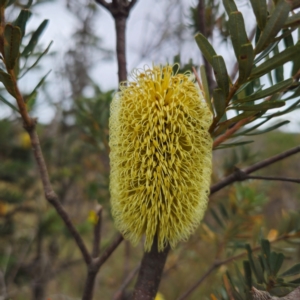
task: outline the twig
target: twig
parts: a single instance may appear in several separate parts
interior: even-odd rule
[[[209,269],[202,275],[200,279],[193,284],[185,293],[180,296],[177,300],[182,300],[187,299],[204,280],[215,270],[221,266],[241,258],[241,257],[246,256],[248,252],[243,252],[239,254],[228,258],[223,260],[215,260]],[[299,237],[299,233],[294,233],[296,234],[286,234],[281,236],[273,240],[269,242],[272,243],[296,237]],[[257,246],[253,248],[252,249],[252,253],[261,249],[261,246]]]
[[[226,140],[242,127],[242,126],[251,121],[252,117],[250,117],[243,119],[236,123],[233,127],[229,129],[222,135],[217,138],[213,143],[213,149],[215,149],[218,145],[222,143]]]
[[[282,153],[269,158],[255,164],[242,170],[237,170],[219,182],[210,187],[210,193],[212,194],[218,191],[232,183],[238,181],[242,181],[246,179],[245,174],[249,174],[268,166],[276,162],[286,158],[299,152],[300,152],[300,146],[296,146],[298,147],[293,148]]]
[[[97,221],[94,227],[94,235],[93,244],[92,257],[95,258],[99,256],[100,247],[101,237],[101,232],[102,214],[102,207],[100,204],[99,207],[98,206],[96,214],[97,216]]]
[[[113,300],[121,300],[122,298],[122,296],[125,290],[131,282],[139,270],[141,265],[139,264],[134,268],[136,269],[132,270],[115,294],[113,298]]]
[[[107,248],[101,256],[95,260],[95,267],[99,269],[103,264],[111,255],[114,251],[120,244],[123,240],[123,239],[122,235],[118,234],[117,236]]]

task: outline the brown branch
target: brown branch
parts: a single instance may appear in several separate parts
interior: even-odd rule
[[[95,267],[99,269],[111,255],[120,244],[123,240],[123,239],[122,235],[118,234],[118,235],[107,248],[101,256],[95,260]]]
[[[136,285],[134,291],[132,299],[135,300],[153,300],[155,297],[160,283],[163,270],[170,248],[169,245],[161,252],[158,252],[157,245],[157,237],[155,237],[150,252],[145,252],[142,260]]]
[[[237,170],[219,182],[210,187],[210,193],[212,194],[218,191],[232,183],[238,181],[242,181],[246,179],[245,174],[249,174],[268,166],[276,162],[286,158],[299,152],[300,152],[300,146],[296,146],[298,147],[293,148],[282,153],[266,159],[253,165],[242,170]]]
[[[213,145],[213,149],[215,149],[215,148],[226,140],[242,127],[244,125],[251,121],[252,117],[250,117],[243,119],[238,122],[232,127],[225,132],[225,133],[214,140]]]
[[[249,253],[247,252],[243,252],[239,254],[222,260],[215,260],[209,269],[202,275],[200,279],[193,284],[185,293],[180,296],[177,300],[183,300],[188,298],[201,284],[211,273],[221,266],[241,258],[247,255]],[[296,234],[285,234],[271,241],[270,242],[270,243],[274,243],[280,241],[289,239],[293,238],[297,238],[299,237],[299,233],[294,233]],[[252,249],[252,253],[261,249],[261,246],[257,246],[253,248]]]
[[[102,214],[102,207],[100,204],[99,207],[98,206],[96,214],[97,216],[97,221],[94,227],[94,235],[93,244],[92,257],[95,258],[99,256],[100,247],[101,237],[101,232]]]
[[[39,140],[35,127],[36,121],[29,116],[26,105],[18,87],[15,75],[13,70],[8,70],[9,75],[10,74],[13,86],[15,92],[15,96],[20,113],[24,123],[24,127],[29,134],[34,155],[38,168],[40,176],[43,186],[45,196],[47,201],[54,207],[73,237],[84,259],[87,264],[91,262],[91,257],[80,235],[74,226],[68,214],[63,207],[59,201],[58,197],[54,191],[50,182],[49,176],[46,164],[43,155]]]
[[[126,39],[125,35],[126,33],[126,29],[127,15],[126,17],[121,15],[121,16],[117,15],[115,18],[116,38],[117,62],[118,60],[118,76],[119,82],[125,81],[127,78],[127,69],[126,64],[127,66],[126,57]]]

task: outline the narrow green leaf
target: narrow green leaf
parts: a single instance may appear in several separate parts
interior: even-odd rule
[[[275,70],[275,78],[277,83],[282,81],[284,80],[284,76],[283,71],[284,73],[283,65],[278,66]],[[277,44],[277,48],[276,46],[273,51],[275,57],[279,52],[279,49]]]
[[[284,28],[291,27],[293,27],[299,25],[300,21],[300,12],[297,12],[299,13],[294,14],[287,18],[286,22],[284,24]]]
[[[283,51],[277,55],[271,58],[264,62],[260,65],[252,70],[250,77],[250,78],[259,77],[267,73],[277,67],[289,61],[294,60],[298,55],[299,57],[300,49],[300,42],[298,42],[295,46],[291,47],[288,48]]]
[[[256,92],[253,94],[249,96],[242,99],[239,99],[235,102],[242,103],[252,101],[253,101],[267,97],[274,94],[278,92],[280,92],[286,89],[293,84],[293,80],[294,79],[290,78],[266,89]]]
[[[289,123],[291,122],[287,120],[285,121],[283,121],[275,125],[263,130],[255,132],[256,133],[247,133],[243,135],[247,136],[252,136],[266,133],[274,130],[280,127]]]
[[[14,97],[16,96],[15,88],[12,80],[10,75],[5,72],[4,71],[0,69],[0,80],[4,85],[7,91]]]
[[[213,217],[217,223],[218,225],[219,223],[220,227],[224,228],[224,224],[223,223],[216,212],[214,211],[216,210],[212,209],[210,211]]]
[[[297,264],[295,265],[280,275],[280,277],[284,277],[296,275],[300,274],[300,264]]]
[[[289,32],[289,34],[290,35],[285,36],[284,39],[284,44],[286,48],[288,48],[294,46],[294,43],[292,33],[290,33],[290,31],[287,29],[283,29],[283,33],[288,32]]]
[[[28,56],[34,49],[41,35],[45,29],[49,21],[50,20],[44,20],[39,26],[35,32],[33,33],[31,38],[28,44],[24,49],[22,53],[22,56]]]
[[[223,0],[223,4],[226,11],[228,15],[229,16],[231,12],[237,11],[238,10],[234,0]]]
[[[26,26],[27,22],[32,14],[28,9],[22,9],[19,15],[14,23],[15,26],[19,27],[21,31],[22,37],[25,35]]]
[[[258,25],[261,31],[263,31],[267,21],[268,12],[267,9],[267,5],[266,0],[250,0],[253,10],[254,14],[255,14]]]
[[[219,88],[222,90],[226,97],[228,96],[229,90],[229,82],[228,75],[225,63],[223,57],[221,56],[215,55],[217,56],[213,56],[213,61],[212,65],[214,72],[215,77]]]
[[[47,54],[53,42],[52,40],[47,47],[39,56],[35,62],[28,68],[26,70],[20,77],[20,78],[24,76],[25,76],[26,73],[36,66],[42,57],[46,54]]]
[[[251,271],[250,262],[248,261],[243,261],[243,265],[245,277],[246,282],[248,290],[250,290],[252,287],[252,275]]]
[[[14,68],[16,61],[19,55],[19,50],[21,42],[21,31],[19,27],[14,26],[10,24],[6,24],[4,32],[5,39],[4,44],[4,55],[6,67],[10,70]]]
[[[258,28],[258,24],[256,27],[255,40],[255,46],[257,44],[261,34],[261,31],[259,27]]]
[[[36,93],[38,89],[44,82],[47,76],[50,74],[51,70],[46,74],[46,75],[42,77],[31,93],[27,98],[27,99],[31,99]]]
[[[268,240],[264,239],[262,239],[261,242],[261,250],[263,257],[265,257],[267,262],[269,263],[270,261],[271,250],[270,243]]]
[[[200,73],[201,79],[204,95],[205,100],[211,112],[214,113],[213,110],[209,89],[206,73],[205,67],[206,66],[202,65],[200,67]]]
[[[273,43],[268,46],[254,61],[254,64],[256,64],[264,58],[278,45],[279,41],[277,41]]]
[[[234,137],[246,135],[246,133],[248,133],[256,129],[268,121],[269,121],[269,118],[259,123],[254,126],[253,125],[250,129],[249,127],[248,129],[241,132],[237,133],[231,136]]]
[[[293,65],[291,73],[292,76],[294,76],[299,72],[300,68],[300,55],[297,56],[297,54],[293,60]]]
[[[7,100],[1,95],[0,96],[0,101],[1,101],[5,104],[7,105],[14,110],[14,111],[19,112],[19,110]]]
[[[237,122],[248,117],[250,117],[255,115],[258,113],[255,111],[246,111],[224,122],[220,123],[218,128],[217,129],[213,134],[214,138],[215,137],[222,133],[232,125]]]
[[[279,1],[275,8],[266,25],[262,33],[256,46],[255,51],[256,54],[261,52],[272,40],[277,34],[280,30],[285,22],[291,9],[291,7],[288,3],[283,0],[282,0],[280,1]]]
[[[199,33],[195,35],[195,39],[198,46],[203,55],[208,62],[212,65],[213,57],[215,55],[217,55],[211,44],[208,41],[201,33]]]
[[[213,90],[213,93],[214,105],[216,113],[216,119],[219,121],[225,112],[226,106],[225,100],[225,95],[223,91],[219,88],[217,88]]]
[[[276,276],[281,267],[285,257],[284,256],[282,253],[278,253],[272,252],[271,255],[271,261],[270,265],[271,269],[273,275]]]
[[[232,147],[244,145],[254,142],[255,141],[242,141],[244,142],[228,143],[224,144],[224,143],[219,146],[213,150],[225,149],[226,148],[230,148]]]
[[[237,11],[235,12],[231,12],[229,16],[229,29],[233,46],[236,57],[239,58],[241,51],[241,46],[245,44],[248,44],[249,42],[245,28],[244,20],[242,15],[241,12]]]
[[[237,110],[250,111],[261,111],[276,108],[281,107],[285,105],[285,102],[283,101],[265,101],[265,102],[255,105],[243,105],[232,107],[227,108],[227,110],[231,110],[233,109]]]
[[[286,109],[282,111],[279,111],[275,113],[270,115],[269,117],[275,117],[283,115],[287,113],[295,110],[296,109],[300,108],[298,105],[300,102],[300,100],[297,101],[291,105]]]
[[[253,64],[254,56],[254,51],[251,43],[249,43],[241,46],[240,51],[240,55],[238,56],[239,72],[239,76],[238,80],[239,84],[241,84],[246,81],[251,72]]]
[[[219,209],[224,219],[228,219],[229,217],[229,215],[223,203],[219,203]]]

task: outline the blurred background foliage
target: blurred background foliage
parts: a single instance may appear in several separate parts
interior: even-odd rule
[[[299,285],[299,246],[300,226],[299,203],[300,191],[295,183],[254,180],[248,180],[223,189],[211,197],[205,219],[190,240],[179,245],[168,257],[160,289],[160,298],[177,299],[209,270],[210,274],[188,299],[251,299],[249,292],[252,286],[280,297]],[[183,42],[184,36],[202,32],[197,41],[202,53],[209,53],[204,64],[206,78],[201,77],[203,83],[207,79],[206,98],[214,111],[215,119],[212,135],[216,138],[245,117],[250,117],[249,122],[258,122],[237,132],[229,149],[221,149],[214,152],[213,184],[238,168],[242,168],[300,144],[300,134],[280,132],[277,128],[287,123],[283,118],[268,128],[277,130],[258,135],[267,130],[256,125],[281,115],[281,111],[267,111],[285,104],[288,100],[285,111],[297,109],[299,102],[299,85],[295,70],[299,69],[299,54],[289,57],[293,62],[287,70],[279,64],[268,65],[263,80],[260,73],[251,73],[255,68],[254,56],[262,52],[261,60],[267,63],[269,58],[295,46],[300,35],[296,33],[299,15],[298,11],[280,24],[285,27],[266,41],[254,55],[249,47],[249,39],[245,40],[247,51],[253,54],[253,60],[245,66],[238,57],[234,59],[216,56],[209,45],[214,43],[216,36],[229,47],[233,46],[237,54],[241,50],[230,40],[232,21],[229,16],[240,16],[234,3],[251,9],[249,1],[224,1],[208,0],[199,2],[189,8],[189,23],[177,18],[176,26],[171,26],[172,17],[159,25],[157,34],[161,36],[160,42],[147,49],[141,48],[141,57],[156,53],[157,49],[175,41]],[[90,71],[97,54],[99,59],[111,59],[114,52],[103,47],[101,38],[94,34],[93,28],[98,8],[92,0],[87,6],[82,0],[65,1],[69,12],[78,17],[78,24],[65,57],[65,64],[59,71],[70,89],[68,106],[64,105],[64,98],[55,103],[56,115],[50,124],[38,124],[38,131],[54,188],[87,244],[91,244],[96,207],[103,206],[102,247],[106,246],[115,234],[109,207],[109,167],[108,128],[109,106],[115,90],[104,90],[93,81]],[[82,293],[85,268],[79,252],[60,219],[52,208],[45,201],[31,152],[29,137],[22,128],[13,102],[3,87],[0,93],[1,107],[8,104],[12,109],[10,117],[0,119],[0,295],[1,299],[79,299]],[[124,251],[124,245],[120,246],[101,270],[97,278],[96,299],[111,299],[130,271],[136,268],[142,255],[142,245]],[[37,43],[46,25],[46,20],[35,31],[25,34],[20,62],[19,78],[29,73],[46,54],[57,55],[49,46],[41,48]],[[293,178],[299,177],[299,159],[289,158],[260,171],[259,175],[279,174]],[[48,69],[41,68],[42,74],[36,82],[35,87],[26,94],[27,105],[34,114],[38,112],[37,101],[38,93],[44,93],[44,100],[50,95],[45,79]],[[10,6],[8,12],[12,20],[18,16],[19,9],[32,5],[43,5],[44,1],[7,1]],[[246,30],[256,47],[261,33],[268,22],[262,18],[252,31]],[[169,60],[181,64],[180,72],[191,71],[193,60],[184,61],[179,53]],[[226,105],[221,106],[217,99],[225,99],[235,80],[239,83]],[[239,145],[247,134],[252,134],[253,144]],[[166,1],[165,13],[172,12],[173,1]],[[199,5],[204,5],[204,19],[199,16]],[[267,97],[271,105],[257,107]],[[272,16],[277,6],[269,4],[268,9]],[[241,79],[241,75],[244,70],[248,75]],[[184,2],[176,0],[177,8]],[[242,29],[241,40],[246,37]],[[282,82],[293,76],[294,80]],[[134,279],[129,286],[129,290],[133,287]],[[212,93],[215,101],[210,102]]]

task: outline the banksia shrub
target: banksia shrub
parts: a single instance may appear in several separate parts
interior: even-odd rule
[[[211,174],[212,140],[208,131],[213,116],[205,103],[201,94],[189,74],[173,74],[171,65],[162,68],[156,67],[142,71],[138,70],[133,73],[133,80],[121,85],[120,90],[114,97],[111,106],[110,128],[111,166],[110,189],[111,195],[112,213],[117,227],[128,240],[136,244],[145,233],[145,251],[150,251],[155,236],[157,236],[158,250],[162,251],[168,242],[173,249],[179,240],[186,240],[202,219],[207,203]]]

